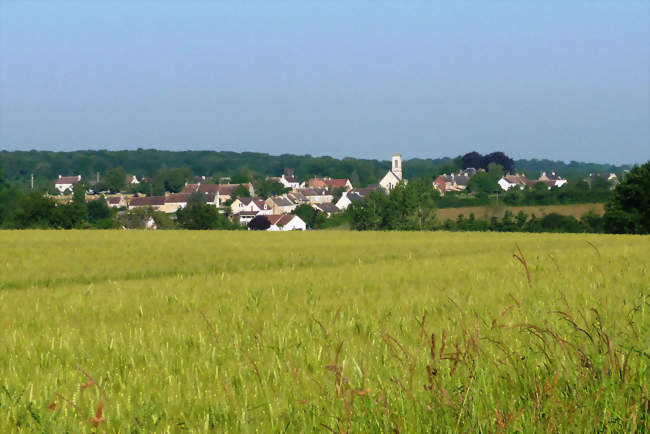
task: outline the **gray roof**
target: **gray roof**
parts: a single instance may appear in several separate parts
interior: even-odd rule
[[[337,207],[337,206],[332,203],[326,202],[328,203],[324,203],[314,204],[314,206],[324,212],[329,213],[338,213],[342,211]]]

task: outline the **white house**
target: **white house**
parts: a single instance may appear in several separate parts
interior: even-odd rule
[[[65,176],[59,175],[57,180],[55,182],[55,187],[60,193],[64,193],[67,190],[72,191],[75,184],[81,181],[81,175],[73,176]]]
[[[139,184],[140,182],[135,175],[128,175],[126,178],[126,184]]]
[[[508,174],[499,179],[498,184],[505,192],[511,188],[516,187],[522,190],[528,186],[534,185],[534,181],[528,180],[524,174],[516,174],[514,175]]]
[[[568,181],[560,176],[553,172],[549,175],[545,174],[547,173],[543,171],[538,180],[539,181],[546,182],[551,187],[556,187],[560,188],[565,185]]]
[[[341,197],[336,203],[335,206],[341,210],[346,210],[352,203],[361,202],[371,193],[377,191],[377,186],[373,185],[365,188],[355,188],[347,192],[344,192]]]
[[[405,184],[409,181],[403,179],[402,170],[402,158],[400,154],[394,154],[392,157],[392,163],[391,170],[389,170],[383,178],[379,181],[379,185],[387,192],[391,190],[401,182]]]
[[[306,224],[299,216],[288,214],[282,215],[267,215],[266,217],[269,221],[271,225],[267,230],[270,231],[281,231],[306,230]]]
[[[245,211],[248,212],[252,212],[254,211],[262,215],[269,215],[273,214],[272,208],[268,203],[261,199],[257,198],[244,197],[242,198],[238,198],[233,201],[231,205],[231,210],[232,214],[237,214]]]

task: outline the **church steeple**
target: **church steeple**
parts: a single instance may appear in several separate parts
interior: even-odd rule
[[[402,158],[400,154],[394,154],[392,157],[392,168],[391,170],[401,181],[402,177]]]

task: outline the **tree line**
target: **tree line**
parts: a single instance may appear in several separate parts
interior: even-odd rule
[[[172,191],[195,175],[209,176],[218,179],[224,177],[249,180],[281,175],[285,168],[293,168],[297,177],[304,180],[314,176],[329,176],[335,178],[349,178],[354,186],[362,187],[376,183],[390,168],[390,161],[350,158],[337,159],[327,156],[295,155],[285,154],[276,156],[264,153],[244,152],[190,151],[167,151],[148,149],[118,151],[90,150],[63,152],[37,151],[0,151],[0,169],[4,170],[6,179],[22,188],[30,187],[30,177],[33,173],[36,187],[43,190],[51,189],[53,182],[59,175],[81,175],[86,180],[96,180],[98,173],[101,181],[113,169],[121,168],[126,173],[155,180],[151,184],[151,194],[156,194],[163,190]],[[471,152],[462,156],[431,159],[414,158],[404,161],[404,173],[407,178],[434,178],[443,173],[454,173],[463,168],[470,167],[487,169],[490,163],[498,164],[506,171],[519,171],[535,179],[541,171],[560,173],[571,182],[577,182],[591,173],[613,172],[619,174],[632,167],[589,163],[542,160],[513,160],[501,152],[495,152],[484,156],[476,152]]]

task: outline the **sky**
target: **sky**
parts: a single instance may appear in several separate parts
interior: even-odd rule
[[[451,2],[273,1],[256,2],[202,1],[0,1],[0,150],[135,149],[139,147],[172,150],[203,149],[387,159],[397,151],[407,158],[434,158],[460,155],[474,150],[484,153],[500,150],[515,158],[540,158],[622,164],[646,162],[650,157],[650,1],[455,1]]]

